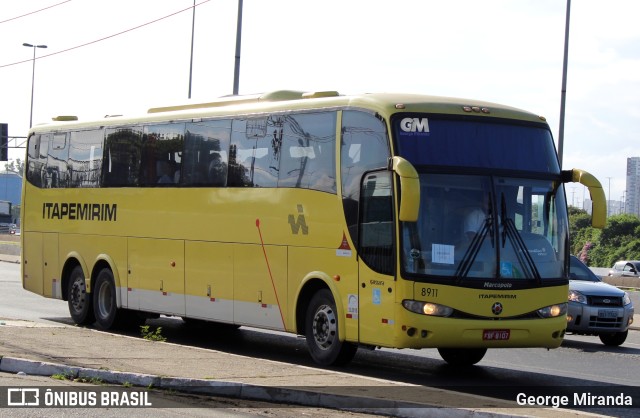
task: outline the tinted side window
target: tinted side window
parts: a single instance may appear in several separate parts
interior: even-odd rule
[[[99,187],[102,164],[104,133],[102,129],[73,132],[70,133],[70,142],[68,163],[69,165],[69,187],[88,188]]]
[[[358,209],[360,198],[360,185],[364,172],[374,169],[386,167],[390,156],[387,133],[383,122],[378,119],[372,114],[359,111],[344,111],[342,118],[341,160],[342,196],[344,212],[353,243],[358,243],[357,225]]]
[[[227,185],[228,154],[231,132],[231,120],[215,120],[196,123],[187,123],[186,128],[185,151],[182,159],[183,163],[182,176],[184,185],[198,186],[214,186],[223,187]]]
[[[228,186],[243,187],[277,187],[279,160],[279,144],[272,141],[272,136],[267,134],[275,128],[273,121],[269,118],[262,118],[238,119],[233,121],[232,128],[231,144],[229,154],[229,161]]]
[[[145,126],[144,131],[141,157],[140,176],[140,186],[174,186],[180,182],[181,170],[181,153],[183,148],[185,123],[175,123],[173,124],[162,124]]]
[[[140,162],[142,142],[142,127],[126,127],[122,128],[111,128],[106,130],[104,155],[102,171],[103,175],[103,187],[118,187],[137,186],[139,182],[138,178],[140,170]]]
[[[29,182],[35,186],[40,187],[45,187],[45,177],[46,161],[48,150],[48,136],[38,134],[34,134],[29,138],[27,148],[27,154],[26,177]]]
[[[55,188],[62,188],[67,187],[69,179],[67,162],[69,150],[68,143],[68,134],[64,133],[54,133],[50,139],[49,149],[47,159],[46,175],[48,187]]]
[[[332,193],[336,193],[335,157],[336,112],[325,112],[321,113],[309,113],[279,116],[272,116],[273,124],[272,143],[280,143],[278,150],[281,154],[278,187],[292,187],[313,189]]]
[[[362,187],[361,225],[359,250],[363,260],[375,271],[386,274],[393,274],[394,261],[393,252],[393,204],[391,190],[391,173],[386,170],[366,174]]]

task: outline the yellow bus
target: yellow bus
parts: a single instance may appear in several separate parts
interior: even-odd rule
[[[551,133],[544,117],[492,103],[418,95],[390,94],[341,95],[336,92],[278,91],[260,95],[230,97],[207,103],[154,108],[135,118],[119,116],[84,122],[68,116],[33,128],[29,133],[22,199],[22,287],[38,294],[67,301],[74,323],[106,329],[161,314],[190,320],[284,331],[306,336],[311,357],[322,366],[348,363],[358,347],[437,348],[445,362],[467,366],[479,362],[488,348],[523,347],[559,347],[565,331],[568,288],[568,220],[564,182],[583,182],[591,192],[594,226],[604,226],[604,194],[598,180],[582,170],[561,171]]]

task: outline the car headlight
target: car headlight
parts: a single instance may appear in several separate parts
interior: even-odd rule
[[[450,307],[438,304],[413,300],[403,300],[402,304],[404,308],[412,312],[420,314],[433,316],[448,317],[453,313],[453,309]]]
[[[570,290],[568,296],[568,300],[574,302],[580,303],[583,304],[587,304],[587,297],[581,293],[575,290]]]
[[[625,306],[631,303],[631,300],[629,294],[626,292],[625,291],[623,298],[623,306]]]
[[[567,303],[563,303],[561,304],[557,304],[548,306],[537,310],[538,315],[543,318],[551,318],[561,316],[567,314]]]

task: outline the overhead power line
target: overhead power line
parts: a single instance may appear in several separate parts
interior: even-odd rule
[[[204,0],[197,4],[175,12],[165,16],[142,24],[126,30],[89,42],[65,49],[36,57],[38,60],[63,53],[97,43],[132,31],[136,30],[179,14],[201,5],[210,1],[211,0]],[[24,60],[8,64],[0,65],[0,68],[3,68],[28,62],[32,62],[33,58]]]
[[[62,2],[48,6],[44,8],[37,10],[18,16],[1,21],[0,20],[0,24],[4,23],[24,17],[43,11],[63,4],[68,2],[72,0],[67,0]]]

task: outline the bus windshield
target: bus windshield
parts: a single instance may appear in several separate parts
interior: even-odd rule
[[[563,188],[555,181],[482,175],[420,173],[421,193],[420,213],[417,222],[404,222],[402,228],[402,261],[405,272],[433,276],[445,276],[457,279],[473,278],[486,279],[534,279],[539,280],[564,278],[564,252],[567,235]]]
[[[467,120],[416,115],[402,115],[394,120],[397,147],[400,155],[410,161],[419,171],[421,192],[420,212],[417,222],[402,222],[401,255],[403,271],[418,278],[422,275],[447,280],[482,279],[541,281],[565,278],[565,249],[568,237],[564,190],[560,182],[560,170],[549,130],[536,125],[510,124],[500,120]]]

